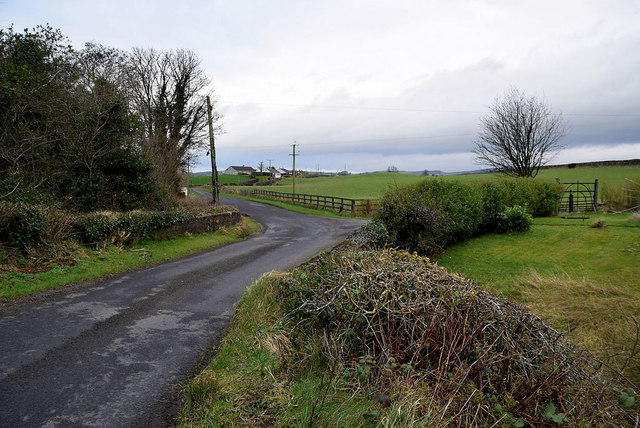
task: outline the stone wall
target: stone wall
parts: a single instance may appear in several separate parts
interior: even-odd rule
[[[175,225],[165,229],[158,230],[150,234],[154,239],[162,240],[174,238],[187,232],[194,234],[215,231],[222,227],[234,225],[241,221],[241,214],[238,212],[224,212],[222,213],[210,214],[197,217],[189,220],[182,224]]]

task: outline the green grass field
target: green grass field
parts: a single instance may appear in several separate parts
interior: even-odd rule
[[[418,182],[426,178],[422,176],[409,174],[380,172],[382,173],[374,173],[357,175],[307,178],[296,178],[296,188],[298,193],[305,194],[325,195],[348,198],[366,199],[373,198],[379,198],[392,188],[399,187]],[[273,186],[261,186],[260,190],[269,190],[290,193],[292,192],[292,178],[285,178]]]
[[[640,322],[640,222],[628,222],[629,214],[591,214],[589,220],[562,219],[558,217],[536,219],[531,231],[521,234],[491,234],[478,237],[447,249],[437,262],[451,270],[465,275],[490,290],[504,295],[531,308],[534,313],[549,321],[559,330],[571,333],[583,345],[594,350],[612,347],[623,347],[625,356],[631,352],[636,336],[633,317]],[[630,363],[625,373],[636,381],[640,381],[640,360],[637,355]],[[605,222],[606,228],[592,228],[588,226],[601,217]],[[614,363],[621,365],[626,358],[620,356],[613,359]],[[615,354],[611,348],[605,354]]]
[[[551,218],[537,218],[531,231],[522,234],[484,235],[448,249],[438,263],[476,280],[480,285],[525,305],[560,330],[572,334],[578,346],[593,349],[599,357],[623,352],[606,360],[614,367],[621,367],[632,350],[636,332],[632,320],[640,316],[640,222],[629,222],[630,214],[604,215],[593,214],[586,220]],[[416,390],[416,384],[403,385],[401,381],[369,390],[352,382],[347,372],[327,373],[322,357],[308,358],[301,368],[292,363],[299,352],[314,355],[310,349],[335,346],[334,342],[317,339],[302,350],[293,347],[290,340],[291,328],[280,320],[285,315],[279,304],[277,290],[280,274],[272,271],[252,285],[236,307],[232,324],[217,350],[216,356],[203,371],[183,387],[179,426],[226,426],[263,424],[273,426],[425,426],[424,422],[402,417],[420,403],[420,397],[428,397],[429,390]],[[625,373],[634,382],[640,382],[640,362],[636,357],[627,366]],[[392,403],[388,410],[371,399],[378,392],[389,393],[385,388],[391,391]],[[604,228],[590,228],[590,224],[602,217],[608,226]],[[426,408],[441,412],[432,402]],[[388,424],[375,424],[384,417]],[[502,426],[520,426],[505,422]]]
[[[246,175],[228,175],[220,174],[218,177],[220,184],[225,185],[225,184],[240,183],[246,181],[250,179],[250,177]],[[189,185],[200,185],[211,184],[211,175],[205,176],[194,176],[189,179]],[[265,176],[260,176],[258,181],[265,181],[270,178]]]
[[[347,176],[303,178],[296,178],[297,192],[303,194],[311,194],[360,199],[378,198],[385,194],[388,190],[432,178],[410,174],[382,172]],[[577,181],[592,182],[597,178],[602,185],[622,186],[625,182],[625,178],[635,178],[640,179],[640,167],[608,167],[590,168],[558,168],[541,170],[537,178],[546,179],[552,179],[559,178],[561,182],[568,182]],[[445,176],[446,180],[475,181],[499,177],[499,174],[466,174],[468,175]],[[259,187],[260,189],[292,193],[292,178],[286,178],[272,186]]]

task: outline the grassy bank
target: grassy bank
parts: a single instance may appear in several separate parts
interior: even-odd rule
[[[563,422],[571,426],[599,426],[606,423],[625,425],[637,415],[637,405],[616,400],[624,395],[608,387],[606,381],[595,373],[588,360],[566,351],[556,334],[518,307],[475,288],[459,276],[449,274],[419,257],[393,252],[367,253],[324,256],[288,274],[270,273],[250,287],[236,308],[231,328],[208,367],[184,387],[180,422],[181,426],[345,426],[362,427],[463,426],[540,426]],[[425,299],[429,304],[414,304]],[[524,363],[524,372],[516,367]],[[540,361],[553,361],[548,366]]]
[[[287,375],[287,369],[283,364],[294,351],[287,336],[287,327],[279,321],[286,315],[278,301],[277,287],[281,274],[273,272],[264,276],[250,287],[236,307],[232,324],[221,344],[215,357],[202,373],[185,385],[183,392],[183,406],[179,415],[179,426],[279,426],[283,427],[310,426],[312,418],[323,422],[317,426],[358,426],[363,414],[375,407],[368,398],[362,394],[353,395],[349,389],[332,388],[331,398],[318,407],[318,400],[328,388],[329,375],[318,364],[313,362],[304,375],[294,378]]]
[[[628,221],[630,214],[608,215],[590,214],[588,219],[537,218],[530,231],[523,234],[503,235],[492,234],[478,237],[449,248],[439,259],[440,264],[454,271],[462,273],[485,287],[526,305],[536,314],[549,321],[559,330],[571,333],[581,345],[591,349],[606,349],[602,355],[622,353],[612,359],[614,365],[621,368],[634,348],[636,333],[633,317],[640,322],[640,223]],[[625,373],[640,384],[640,361],[637,357],[628,363]],[[607,227],[601,228],[588,227],[601,218]]]
[[[0,272],[0,300],[11,299],[41,291],[67,285],[79,281],[97,278],[151,265],[242,240],[261,231],[261,226],[250,219],[243,219],[243,223],[230,227],[225,227],[213,233],[190,235],[186,234],[177,238],[165,241],[145,241],[131,248],[110,246],[102,250],[91,250],[84,247],[76,247],[68,257],[37,266],[18,260],[18,266],[9,270],[6,266]],[[22,269],[19,264],[25,265]]]

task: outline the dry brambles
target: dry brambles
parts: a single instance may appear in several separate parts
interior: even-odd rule
[[[564,422],[578,426],[625,426],[634,424],[638,415],[618,403],[618,390],[631,386],[623,377],[613,378],[602,370],[602,364],[587,352],[577,349],[561,334],[524,308],[483,290],[464,277],[454,274],[422,257],[395,250],[339,252],[323,254],[282,279],[279,288],[283,304],[295,326],[292,337],[294,345],[314,334],[325,335],[323,352],[334,369],[355,375],[368,390],[385,391],[401,382],[410,383],[413,390],[428,391],[429,399],[410,411],[426,414],[433,425],[450,424],[464,426],[482,425],[495,423],[539,426]]]

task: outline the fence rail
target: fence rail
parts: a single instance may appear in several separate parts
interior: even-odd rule
[[[579,182],[561,183],[566,188],[560,202],[559,211],[564,213],[597,211],[598,203],[598,181],[597,179],[593,182],[583,183]]]
[[[369,215],[378,209],[378,201],[370,199],[353,199],[322,195],[298,194],[286,193],[264,190],[242,190],[241,193],[246,195],[268,199],[279,200],[307,206],[319,209],[328,209],[341,213],[346,212],[355,215]]]

